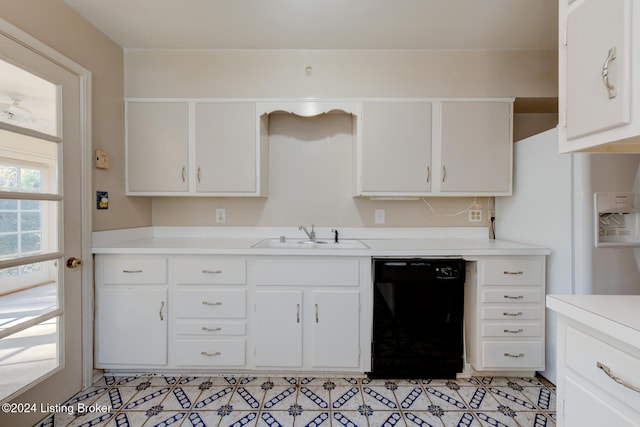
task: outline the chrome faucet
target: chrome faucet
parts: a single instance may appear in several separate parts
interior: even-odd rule
[[[314,229],[314,225],[311,225],[311,229],[310,233],[304,225],[300,225],[299,228],[299,230],[301,230],[305,232],[311,241],[315,241],[316,239],[316,237]]]

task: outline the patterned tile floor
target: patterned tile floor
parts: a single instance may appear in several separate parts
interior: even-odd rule
[[[377,427],[386,426],[416,426],[427,427],[470,426],[474,427],[495,426],[555,426],[555,387],[543,378],[485,377],[451,380],[371,380],[364,378],[210,377],[182,377],[160,376],[125,377],[106,376],[84,392],[80,393],[63,406],[75,410],[61,411],[44,420],[39,426],[102,426],[107,427],[138,426],[193,427],[222,426],[314,426],[318,427],[341,426]]]

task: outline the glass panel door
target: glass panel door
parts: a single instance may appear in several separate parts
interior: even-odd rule
[[[61,164],[62,143],[56,123],[59,87],[5,61],[0,60],[0,376],[0,401],[59,369],[62,363],[61,350],[62,282],[62,249],[59,223],[62,217]]]

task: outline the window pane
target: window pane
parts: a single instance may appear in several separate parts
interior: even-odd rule
[[[0,240],[0,259],[8,259],[16,257],[18,254],[18,234],[4,234]]]
[[[41,231],[41,216],[40,212],[22,212],[20,217],[21,219],[20,226],[22,231]]]
[[[0,210],[0,238],[2,238],[2,233],[10,233],[8,232],[17,233],[18,231],[18,212],[4,211]]]
[[[58,194],[57,177],[57,161],[59,145],[54,142],[38,139],[28,136],[14,133],[0,129],[0,191],[35,193],[49,193]]]
[[[59,305],[57,287],[59,270],[56,261],[48,261],[46,262],[36,263],[5,269],[0,269],[0,331],[19,324],[58,309]]]
[[[18,191],[18,168],[13,166],[5,165],[0,165],[0,191]]]
[[[58,227],[58,209],[61,202],[53,201],[9,200],[0,200],[0,259],[10,259],[44,253],[57,252],[59,248],[57,231]]]
[[[0,115],[0,121],[24,128],[31,129],[54,136],[58,135],[57,122],[57,86],[37,76],[0,59],[0,75],[2,79],[4,92],[0,101],[3,105]],[[12,91],[4,89],[13,87]]]
[[[60,335],[59,318],[56,317],[12,335],[0,339],[0,382],[0,401],[46,374],[60,365]]]

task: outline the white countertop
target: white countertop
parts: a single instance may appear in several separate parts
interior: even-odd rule
[[[334,256],[421,256],[429,257],[442,256],[456,256],[469,257],[485,255],[546,255],[550,253],[549,249],[513,242],[489,239],[485,237],[467,237],[463,234],[452,231],[452,235],[457,237],[448,237],[440,230],[431,237],[424,237],[425,233],[417,233],[418,237],[412,238],[406,237],[406,233],[399,233],[400,237],[385,236],[381,238],[377,236],[358,239],[366,245],[365,249],[343,248],[339,249],[309,248],[304,249],[266,248],[253,247],[266,238],[262,235],[251,236],[240,232],[236,236],[228,232],[213,236],[202,233],[194,233],[187,229],[182,237],[173,230],[169,233],[161,231],[155,233],[130,231],[117,234],[115,239],[101,237],[94,239],[93,254],[172,254],[239,255],[305,255]],[[353,238],[354,231],[347,231],[344,235]],[[272,238],[279,236],[273,233],[268,236]],[[292,238],[302,239],[303,235]]]
[[[570,319],[583,324],[605,334],[609,335],[636,348],[640,349],[640,295],[548,295],[546,301],[547,307]]]

